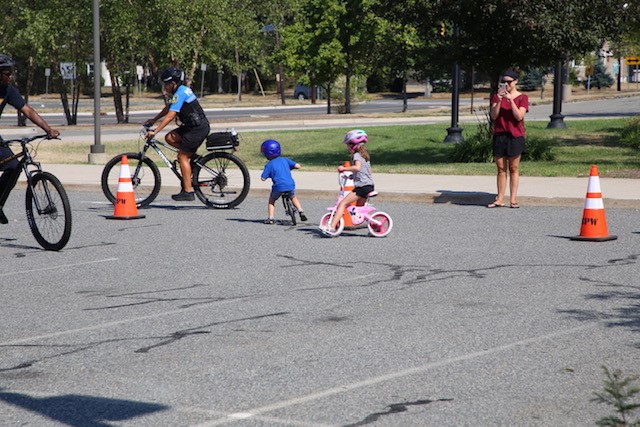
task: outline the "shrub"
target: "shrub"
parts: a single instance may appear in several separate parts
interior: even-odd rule
[[[456,144],[450,154],[449,158],[451,162],[462,163],[484,163],[493,161],[492,148],[492,140],[490,118],[487,110],[483,110],[485,118],[479,118],[479,122],[477,132],[462,142]],[[552,151],[552,143],[549,139],[533,138],[527,138],[526,143],[526,151],[521,158],[524,160],[532,160],[547,161],[554,160],[555,156]]]
[[[461,142],[456,144],[450,154],[450,161],[457,163],[484,163],[493,161],[492,148],[491,125],[488,109],[484,108],[480,110],[485,117],[478,117],[479,122],[476,133]]]

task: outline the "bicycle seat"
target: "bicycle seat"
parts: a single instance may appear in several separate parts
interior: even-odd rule
[[[372,198],[378,195],[378,192],[374,190],[367,194],[367,198]]]

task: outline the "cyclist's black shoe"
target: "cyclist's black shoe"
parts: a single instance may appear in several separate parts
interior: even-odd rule
[[[307,218],[304,212],[300,211],[302,212],[299,212],[301,222],[302,221],[307,221]]]
[[[273,218],[269,218],[264,221],[264,224],[275,224],[275,220]]]
[[[0,224],[7,224],[8,222],[8,220],[2,209],[2,207],[0,207]]]
[[[195,197],[194,192],[187,192],[183,190],[179,193],[171,196],[173,200],[178,201],[191,201],[195,200]]]

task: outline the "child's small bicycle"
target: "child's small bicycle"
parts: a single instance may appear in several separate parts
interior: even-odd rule
[[[376,211],[376,208],[369,203],[371,198],[375,197],[378,193],[373,191],[367,195],[366,203],[362,206],[348,206],[343,215],[350,215],[352,224],[357,227],[366,221],[370,236],[376,237],[385,237],[391,232],[393,225],[392,219],[387,213],[380,211]],[[325,214],[321,219],[320,224],[321,228],[328,227],[334,216],[338,203],[345,196],[341,195],[334,206],[327,208],[330,212]],[[326,233],[333,237],[340,235],[343,231],[345,227],[345,221],[343,216],[339,221],[334,232],[327,231]]]
[[[281,194],[283,206],[286,213],[291,219],[293,225],[296,225],[297,223],[296,213],[298,212],[291,199],[291,196],[289,192],[285,192]]]

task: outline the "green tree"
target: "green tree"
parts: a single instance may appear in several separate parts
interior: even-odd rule
[[[102,0],[101,5],[101,53],[111,77],[111,88],[116,116],[118,123],[128,123],[128,112],[123,108],[122,95],[122,86],[125,85],[127,89],[127,102],[129,94],[129,87],[136,73],[136,65],[146,64],[145,50],[141,47],[150,45],[153,41],[149,36],[147,31],[140,31],[140,28],[144,28],[149,19],[148,12],[148,1],[142,0]]]
[[[386,37],[380,37],[376,66],[379,73],[390,79],[398,77],[402,79],[403,113],[408,109],[406,86],[409,73],[414,73],[417,77],[416,70],[425,47],[429,40],[421,36],[418,29],[422,22],[429,21],[430,10],[422,0],[411,0],[403,2],[398,2],[391,0],[380,0],[375,6],[375,12],[380,18],[378,22],[380,35],[385,33]]]
[[[51,66],[54,84],[57,84],[68,125],[73,125],[77,123],[77,116],[79,96],[81,89],[81,80],[76,80],[73,86],[62,79],[59,71],[61,62],[75,62],[77,73],[84,69],[84,64],[91,61],[91,38],[87,35],[91,33],[91,6],[86,2],[77,2],[73,0],[33,0],[28,2],[16,4],[17,28],[15,32],[16,49],[22,53],[22,58],[27,58],[30,70],[37,64]],[[71,103],[69,103],[67,85],[71,90]]]
[[[437,12],[441,19],[460,28],[460,36],[451,41],[450,58],[459,62],[477,64],[478,68],[494,76],[509,66],[546,66],[560,60],[564,60],[574,55],[594,50],[600,47],[605,39],[617,37],[620,33],[625,16],[620,13],[621,3],[616,0],[593,0],[589,2],[558,2],[554,0],[525,0],[518,2],[507,0],[493,0],[478,2],[471,0],[462,0],[450,2],[442,0]]]
[[[276,76],[277,84],[281,99],[281,103],[285,105],[285,73],[282,62],[276,59],[280,57],[276,52],[282,48],[282,38],[281,31],[287,25],[291,25],[296,19],[299,3],[295,0],[265,0],[261,4],[257,11],[257,19],[260,26],[260,31],[266,36],[261,38],[263,47],[260,50],[265,53],[270,51],[270,54],[261,55],[259,59],[259,69],[271,69]],[[315,102],[315,93],[312,93],[312,102]]]
[[[346,59],[340,42],[338,38],[339,31],[338,22],[346,13],[345,4],[340,0],[304,0],[301,7],[300,16],[298,21],[282,29],[282,49],[274,55],[276,59],[284,62],[293,73],[306,75],[311,86],[324,85],[326,89],[328,102],[327,107],[327,113],[331,114],[331,98],[332,86],[335,81],[343,72],[346,65]]]

